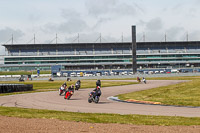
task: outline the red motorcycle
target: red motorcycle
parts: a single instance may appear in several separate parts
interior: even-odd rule
[[[65,94],[64,100],[65,99],[69,100],[73,94],[75,92],[71,91],[67,91]]]

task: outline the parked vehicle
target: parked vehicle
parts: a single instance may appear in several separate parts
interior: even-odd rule
[[[19,82],[24,82],[24,78],[20,77],[19,80]]]

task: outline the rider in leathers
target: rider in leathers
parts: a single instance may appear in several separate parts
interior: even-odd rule
[[[98,86],[93,90],[94,91],[90,93],[92,94],[94,98],[97,96],[99,96],[100,98],[101,94],[100,86]]]

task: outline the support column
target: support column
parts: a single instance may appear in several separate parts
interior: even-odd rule
[[[137,68],[136,55],[136,47],[137,49],[136,41],[136,26],[132,26],[132,64],[133,74],[136,74],[137,72]]]

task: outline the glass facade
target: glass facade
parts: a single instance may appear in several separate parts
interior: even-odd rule
[[[132,47],[131,43],[71,43],[69,44],[24,44],[8,45],[4,45],[7,51],[7,56],[4,57],[4,64],[13,69],[32,69],[36,67],[41,67],[41,69],[45,69],[49,70],[52,64],[53,65],[61,64],[65,70],[74,69],[121,69],[119,68],[128,69],[132,69]],[[186,67],[190,66],[195,67],[200,67],[200,42],[145,42],[141,43],[137,43],[137,67],[148,68],[156,68],[172,66],[173,67]],[[16,66],[20,64],[20,67]]]

